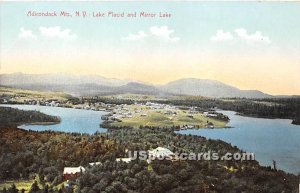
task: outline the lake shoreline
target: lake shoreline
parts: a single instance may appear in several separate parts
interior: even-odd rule
[[[231,120],[229,125],[235,129],[194,129],[177,131],[176,133],[191,135],[202,136],[214,140],[220,140],[234,145],[248,152],[255,153],[257,159],[261,165],[268,166],[272,165],[272,160],[276,161],[279,169],[295,174],[299,172],[298,168],[300,167],[299,160],[300,162],[300,157],[298,153],[300,146],[298,138],[300,137],[299,126],[290,124],[290,120],[282,119],[271,119],[242,116],[233,111],[220,111],[230,117]],[[287,156],[290,159],[286,159]]]
[[[20,126],[25,125],[23,126],[30,125],[53,125],[61,123],[59,122],[61,121],[57,122],[35,122],[27,123],[23,123],[17,126]]]
[[[60,131],[70,133],[87,133],[92,134],[96,132],[106,132],[106,128],[99,127],[99,125],[102,121],[101,116],[107,112],[82,109],[58,107],[42,106],[32,105],[0,105],[0,106],[9,107],[26,111],[36,111],[41,112],[45,114],[57,117],[59,120],[59,122],[54,122],[50,121],[44,122],[39,121],[29,122],[23,122],[25,121],[19,122],[16,126],[21,129],[39,131],[47,130]]]
[[[289,154],[292,160],[298,160],[297,156],[293,153],[295,148],[299,146],[299,144],[296,139],[299,133],[296,126],[292,126],[289,122],[283,119],[272,119],[256,118],[238,115],[233,111],[220,111],[231,118],[227,127],[210,129],[204,128],[195,129],[195,131],[187,130],[181,130],[178,132],[183,132],[187,134],[191,133],[193,135],[197,134],[198,135],[210,138],[211,134],[208,135],[202,134],[207,132],[214,134],[211,139],[220,140],[235,145],[241,149],[252,152],[256,154],[258,153],[261,161],[263,160],[262,165],[268,166],[272,164],[271,161],[275,159],[279,165],[285,161],[280,159],[281,156],[280,151],[274,149],[275,145],[271,145],[273,140],[275,142],[281,144],[279,149],[283,149],[288,146],[293,154]],[[94,134],[95,132],[108,132],[108,130],[118,129],[108,125],[104,125],[101,119],[101,114],[97,113],[97,111],[72,109],[68,108],[45,107],[38,110],[47,109],[56,113],[61,111],[71,115],[66,121],[61,121],[70,128],[66,130],[65,126],[56,128],[55,126],[61,124],[47,125],[43,125],[37,126],[33,123],[25,125],[22,129],[28,130],[41,131],[45,130],[60,131],[68,133],[81,133]],[[90,121],[94,121],[94,130],[87,126]],[[216,137],[224,134],[228,138],[219,137],[221,138],[216,139]],[[238,120],[239,125],[231,124],[237,120]],[[268,154],[273,153],[273,158],[269,158]],[[87,119],[81,119],[82,116],[86,116]],[[290,137],[286,142],[286,135]],[[81,121],[78,123],[74,123],[74,121]],[[77,128],[79,123],[81,129]],[[290,171],[294,168],[290,169],[284,171]],[[32,108],[27,106],[25,109]],[[101,124],[103,131],[99,126]],[[279,134],[273,131],[281,132]],[[265,142],[270,141],[271,143],[267,143]],[[286,167],[291,168],[291,165]],[[230,136],[233,132],[234,135]],[[289,135],[290,132],[293,135]]]
[[[237,115],[245,117],[257,118],[270,119],[281,119],[290,120],[291,122],[290,124],[296,125],[300,125],[300,121],[298,121],[292,118],[281,118],[273,116],[263,116],[255,114],[248,114],[236,112],[236,116]]]

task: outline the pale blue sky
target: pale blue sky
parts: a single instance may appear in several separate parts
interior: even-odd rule
[[[271,93],[300,93],[300,88],[296,89],[296,84],[300,85],[300,77],[295,73],[300,71],[300,3],[292,2],[149,2],[5,2],[0,4],[1,8],[1,50],[3,58],[1,62],[1,70],[4,74],[19,71],[30,73],[61,72],[89,74],[93,73],[105,76],[135,79],[156,83],[164,83],[174,79],[188,77],[216,79],[244,89],[261,89]],[[165,12],[171,13],[172,17],[168,19],[156,18],[106,18],[102,19],[89,17],[85,19],[81,18],[43,17],[26,17],[27,11],[68,11],[74,15],[75,11],[87,11],[90,15],[94,11],[109,12],[150,12],[154,13]],[[59,27],[56,35],[52,36],[47,33],[55,26]],[[256,83],[250,80],[257,77],[262,83]],[[85,65],[81,65],[80,61],[84,61]],[[43,34],[41,27],[45,30]],[[154,79],[153,73],[157,75]],[[277,89],[274,84],[279,85]]]
[[[258,30],[267,35],[274,41],[283,45],[292,44],[299,44],[299,39],[300,29],[299,25],[300,13],[300,3],[284,2],[268,2],[263,3],[253,2],[233,2],[229,3],[213,2],[140,2],[75,2],[72,3],[68,2],[30,2],[6,2],[1,4],[1,16],[2,34],[4,45],[8,45],[12,43],[18,35],[20,27],[37,31],[40,26],[61,26],[65,28],[69,28],[83,40],[104,41],[114,42],[119,38],[129,33],[148,28],[154,25],[166,25],[176,30],[176,35],[180,36],[183,43],[197,42],[198,43],[204,43],[208,41],[210,36],[220,29],[228,31],[243,27],[250,33],[254,32]],[[172,19],[127,19],[123,18],[119,19],[82,19],[54,17],[55,18],[45,17],[26,17],[24,13],[30,10],[37,11],[65,10],[73,13],[77,10],[96,11],[107,11],[112,10],[118,12],[129,12],[140,11],[153,12],[166,11],[173,14]]]

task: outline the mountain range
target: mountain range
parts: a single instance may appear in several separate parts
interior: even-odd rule
[[[161,95],[165,96],[176,95],[185,95],[200,96],[216,98],[220,98],[224,97],[229,98],[235,97],[256,98],[268,98],[273,96],[257,90],[242,90],[215,80],[189,78],[176,80],[163,85],[153,85],[131,80],[123,80],[111,78],[107,78],[96,75],[77,75],[55,74],[32,74],[14,73],[12,74],[0,74],[0,85],[5,86],[34,90],[53,91],[62,91],[77,96],[97,95],[116,94],[123,94],[127,93],[136,94]]]

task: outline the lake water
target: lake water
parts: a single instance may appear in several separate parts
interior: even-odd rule
[[[0,105],[2,106],[6,106],[20,109],[25,110],[36,110],[49,115],[58,116],[61,118],[61,122],[57,124],[51,125],[22,125],[18,127],[20,128],[30,130],[42,131],[47,130],[59,131],[68,132],[72,132],[85,133],[92,134],[96,132],[106,132],[106,129],[100,127],[100,123],[102,123],[101,116],[108,112],[77,109],[68,108],[54,107],[43,106],[29,105]]]
[[[291,120],[283,119],[270,119],[246,117],[235,115],[235,112],[229,111],[220,111],[220,112],[229,116],[230,120],[228,126],[232,126],[234,128],[214,129],[195,129],[178,131],[177,133],[197,135],[212,139],[219,139],[237,146],[241,149],[248,152],[254,153],[256,159],[261,165],[268,166],[272,166],[272,160],[275,160],[277,164],[277,168],[291,173],[298,174],[300,171],[300,125],[291,125]]]
[[[300,126],[294,125],[291,124],[291,120],[283,119],[270,119],[246,117],[235,115],[235,112],[229,111],[219,111],[222,113],[230,117],[230,121],[228,125],[234,128],[214,129],[195,129],[178,131],[178,133],[203,136],[212,139],[219,139],[235,145],[241,149],[248,152],[254,153],[257,161],[262,165],[268,166],[272,166],[272,160],[276,160],[277,164],[277,168],[291,173],[298,174],[300,171]],[[24,110],[36,110],[49,115],[58,116],[62,119],[59,124],[51,125],[23,125],[19,128],[41,131],[48,130],[70,132],[87,133],[92,134],[96,132],[106,132],[106,129],[100,128],[101,118],[106,112],[86,110],[75,109],[55,107],[38,106],[28,105],[0,105],[18,108]]]

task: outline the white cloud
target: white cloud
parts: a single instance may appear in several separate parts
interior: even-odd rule
[[[54,26],[56,27],[40,27],[39,29],[42,36],[50,38],[57,38],[69,40],[78,38],[77,37],[77,35],[73,33],[72,33],[70,29],[63,29],[59,26]]]
[[[250,34],[248,33],[246,29],[242,28],[239,28],[234,30],[234,34],[233,34],[230,32],[224,32],[224,30],[220,29],[221,30],[217,30],[216,34],[209,39],[214,42],[219,42],[230,41],[239,40],[248,43],[261,43],[270,44],[271,42],[270,38],[267,36],[261,35],[263,34],[259,31],[254,32],[256,33]]]
[[[236,29],[235,32],[239,38],[248,42],[249,43],[257,43],[255,42],[267,43],[267,44],[271,43],[271,41],[269,37],[265,36],[264,37],[260,31],[257,31],[253,34],[248,34],[247,30],[246,30],[242,28],[238,28],[240,29]]]
[[[180,38],[178,37],[171,37],[171,34],[174,33],[174,30],[168,28],[170,27],[166,26],[160,26],[162,27],[156,26],[152,26],[150,29],[150,33],[153,35],[163,39],[166,41],[172,42],[176,42],[180,40]]]
[[[129,34],[128,36],[121,38],[121,40],[130,41],[139,41],[144,40],[144,39],[153,37],[166,42],[176,42],[180,40],[180,38],[178,37],[172,37],[172,35],[174,32],[175,31],[171,29],[170,30],[168,26],[153,26],[149,28],[149,32],[139,31],[137,33],[133,34]]]
[[[209,39],[212,41],[218,42],[222,41],[226,41],[233,40],[233,37],[231,33],[229,32],[225,32],[221,29],[222,30],[218,30],[216,34],[216,35],[213,36]]]
[[[32,39],[33,37],[33,39],[37,37],[33,34],[32,30],[27,30],[22,27],[21,29],[20,27],[20,31],[18,37],[24,39]]]
[[[142,40],[148,36],[144,31],[140,31],[136,34],[130,34],[126,37],[123,37],[122,40],[129,41],[138,41]]]

